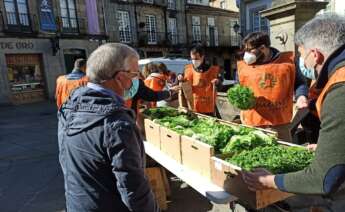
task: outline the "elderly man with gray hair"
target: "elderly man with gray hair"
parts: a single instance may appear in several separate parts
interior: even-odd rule
[[[304,67],[317,76],[315,85],[320,94],[316,103],[316,107],[321,123],[321,129],[319,133],[318,143],[316,148],[315,157],[311,164],[303,170],[297,172],[273,175],[262,169],[258,169],[253,172],[243,173],[243,179],[251,189],[256,190],[271,188],[278,189],[282,191],[299,194],[315,194],[314,198],[308,198],[312,201],[304,201],[304,204],[317,205],[328,211],[344,211],[345,207],[345,97],[345,18],[337,15],[322,15],[316,17],[308,22],[298,30],[295,36],[295,41],[299,51],[300,57],[304,62]]]
[[[123,106],[122,94],[131,87],[131,78],[138,73],[138,61],[139,57],[136,51],[127,45],[115,43],[110,43],[101,46],[92,53],[88,59],[86,73],[89,79],[87,86],[76,89],[67,101],[59,110],[58,114],[59,124],[58,129],[59,151],[59,159],[64,174],[66,206],[68,212],[116,212],[126,212],[131,211],[154,212],[159,211],[144,171],[145,167],[145,153],[143,144],[136,125],[133,112]]]

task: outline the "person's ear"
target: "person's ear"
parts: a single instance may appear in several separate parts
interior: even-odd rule
[[[324,57],[322,53],[317,49],[313,49],[315,50],[311,50],[313,57],[314,60],[316,64],[321,65],[324,61]]]

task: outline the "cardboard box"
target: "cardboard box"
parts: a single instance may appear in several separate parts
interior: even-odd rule
[[[161,148],[160,139],[160,125],[155,123],[152,120],[146,119],[144,121],[145,128],[145,132],[146,140],[150,143],[151,143],[155,146],[160,149]]]
[[[254,209],[260,209],[279,201],[283,200],[293,195],[294,194],[283,192],[277,190],[271,189],[259,191],[250,191],[240,175],[241,168],[235,165],[228,162],[224,161],[222,156],[215,156],[211,158],[211,181],[215,184],[221,187],[226,191],[239,198],[239,202],[245,206]]]
[[[211,179],[211,157],[214,156],[214,148],[211,146],[207,144],[190,137],[184,136],[182,136],[181,139],[182,153],[182,157],[183,165],[184,165],[197,172],[203,176],[209,179]]]
[[[160,135],[161,151],[178,162],[182,164],[181,147],[181,135],[167,128],[161,126],[160,129]]]

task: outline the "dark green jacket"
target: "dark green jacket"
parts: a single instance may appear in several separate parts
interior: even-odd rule
[[[317,194],[329,196],[332,196],[344,191],[345,171],[345,83],[339,83],[332,87],[325,97],[322,107],[320,121],[321,119],[321,129],[319,134],[317,150],[316,149],[315,158],[312,162],[309,167],[297,172],[278,175],[275,178],[275,183],[280,190],[292,193],[307,194]],[[332,74],[341,67],[345,66],[345,47],[342,47],[329,57],[320,73],[317,83],[318,88],[323,88]]]

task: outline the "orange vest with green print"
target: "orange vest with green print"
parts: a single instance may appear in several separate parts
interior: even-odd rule
[[[345,82],[345,67],[343,67],[339,69],[335,71],[335,72],[329,79],[318,98],[316,103],[317,113],[318,111],[318,116],[321,117],[321,113],[322,107],[323,102],[328,92],[332,87],[333,86],[338,83],[342,83]]]
[[[252,89],[256,98],[256,104],[254,108],[250,110],[241,111],[242,121],[246,124],[252,126],[274,126],[289,123],[292,117],[295,74],[294,56],[292,52],[282,52],[275,60],[268,64],[258,65],[248,65],[243,61],[239,61],[237,66],[239,79],[241,85],[246,86]]]
[[[193,111],[200,113],[213,113],[215,108],[215,101],[216,95],[213,90],[213,84],[210,82],[214,79],[217,79],[220,69],[218,66],[211,66],[206,72],[200,73],[195,70],[192,64],[190,64],[185,66],[185,74],[184,79],[190,82],[192,86],[193,98]]]

